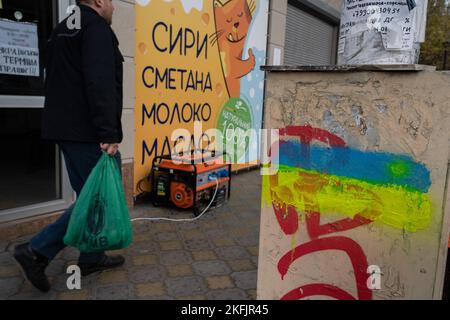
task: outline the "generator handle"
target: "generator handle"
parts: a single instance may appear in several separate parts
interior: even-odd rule
[[[207,151],[212,153],[212,155],[208,157],[202,157],[203,162],[207,162],[208,160],[212,160],[218,156],[227,155],[227,154],[225,151],[219,152],[215,150],[211,151]],[[192,155],[197,152],[197,151],[203,155],[204,154],[206,150],[204,149],[193,149],[190,151],[191,155]],[[181,159],[176,159],[179,160],[181,162],[188,164],[194,165],[195,160],[193,159],[189,160]]]

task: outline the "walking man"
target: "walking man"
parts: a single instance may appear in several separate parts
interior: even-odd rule
[[[111,27],[114,8],[111,0],[78,0],[81,15],[81,28],[74,28],[65,20],[57,25],[48,43],[48,51],[46,62],[45,103],[42,126],[42,138],[53,141],[59,145],[64,157],[71,185],[78,195],[103,152],[115,157],[120,166],[120,155],[118,145],[123,139],[121,126],[122,102],[123,58],[118,47],[118,41]],[[58,220],[33,237],[29,243],[20,245],[15,248],[14,256],[24,270],[28,279],[35,287],[44,292],[50,291],[50,284],[44,272],[49,263],[65,246],[63,241],[71,215],[72,205]],[[80,253],[78,264],[83,276],[98,271],[120,266],[125,262],[122,256],[108,256],[103,253]]]

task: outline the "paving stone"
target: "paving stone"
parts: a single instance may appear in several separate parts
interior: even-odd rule
[[[133,242],[135,243],[140,242],[144,242],[151,241],[153,239],[153,235],[149,232],[145,233],[135,234],[133,236]]]
[[[128,252],[126,248],[123,249],[107,251],[104,253],[107,255],[128,255]]]
[[[233,271],[244,271],[255,270],[256,268],[254,264],[248,259],[242,259],[240,260],[231,260],[227,261],[228,265],[230,266]]]
[[[261,222],[261,218],[259,214],[257,215],[254,216],[256,217],[250,217],[248,220],[248,224],[252,226],[258,226],[258,228],[255,230],[259,230],[259,225],[260,227]]]
[[[252,255],[251,260],[254,264],[256,267],[257,269],[258,265],[258,257],[257,256],[253,256]]]
[[[197,221],[180,223],[168,222],[133,222],[134,240],[129,248],[109,253],[127,256],[124,266],[113,270],[95,273],[81,279],[82,290],[68,291],[66,283],[68,276],[65,272],[68,265],[77,263],[79,253],[77,249],[68,247],[59,254],[61,258],[54,260],[47,270],[53,289],[47,294],[42,294],[23,278],[21,271],[11,254],[15,245],[29,241],[24,238],[9,244],[0,243],[0,281],[8,280],[10,282],[0,282],[0,299],[3,295],[12,299],[63,299],[67,300],[90,299],[124,299],[167,300],[171,299],[194,300],[212,299],[231,300],[255,299],[259,241],[260,207],[259,208],[261,190],[259,172],[239,174],[234,180],[231,200],[218,208],[214,208]],[[141,216],[155,216],[174,215],[182,217],[190,217],[191,213],[163,208],[154,208],[150,204],[137,209],[132,213]]]
[[[0,253],[5,252],[6,252],[9,245],[9,242],[7,241],[0,241]]]
[[[198,301],[205,300],[207,299],[206,296],[201,295],[198,295],[194,296],[179,297],[178,296],[176,300],[178,300],[193,301],[191,300]]]
[[[139,267],[132,268],[128,271],[129,279],[130,281],[137,284],[141,283],[154,282],[160,282],[164,280],[167,276],[167,272],[163,266],[159,265],[149,265],[151,266]]]
[[[169,275],[169,277],[177,277],[190,276],[194,275],[194,271],[191,265],[177,265],[173,266],[168,266],[167,268]]]
[[[67,269],[66,268],[66,262],[63,260],[52,260],[50,264],[48,266],[45,272],[47,276],[56,276],[61,274],[65,274]]]
[[[241,227],[239,228],[234,228],[230,230],[230,234],[235,238],[238,237],[242,237],[249,236],[250,234],[250,230],[249,226],[244,227],[246,228]]]
[[[184,251],[168,251],[166,252],[161,252],[160,258],[161,264],[166,265],[172,265],[189,264],[193,261],[191,256],[188,252]]]
[[[192,265],[194,270],[198,275],[205,276],[210,276],[223,275],[230,274],[231,270],[225,262],[220,260],[214,260],[212,261],[202,261],[194,262]]]
[[[174,300],[174,298],[170,296],[166,295],[162,296],[142,297],[137,297],[136,300],[156,301],[165,301]]]
[[[255,210],[254,212],[245,212],[247,213],[237,212],[235,213],[238,218],[241,222],[242,223],[241,227],[244,226],[245,226],[250,230],[252,230],[254,227],[250,225],[249,220],[250,219],[257,215],[260,215],[260,208],[259,206],[257,210],[255,207],[254,211]]]
[[[249,298],[245,291],[241,289],[235,288],[229,288],[231,289],[212,290],[207,293],[206,296],[208,300],[248,300]]]
[[[215,238],[211,241],[218,247],[225,247],[234,246],[235,244],[234,240],[230,238]]]
[[[217,258],[217,256],[214,251],[210,250],[202,250],[200,251],[194,251],[193,250],[192,255],[195,261],[199,261],[216,260]]]
[[[172,240],[174,241],[167,241],[159,242],[160,247],[161,251],[180,250],[184,249],[183,248],[183,243],[177,240]]]
[[[69,266],[73,266],[78,265],[78,261],[74,260],[64,260],[64,272],[66,272],[66,271]]]
[[[135,206],[133,211],[140,213],[142,216],[143,214],[147,215],[151,214],[153,216],[159,216],[163,214],[167,211],[167,208],[163,207],[156,207],[151,204],[150,201],[142,201],[142,203],[137,206]],[[157,222],[151,222],[141,221],[136,224],[137,225],[142,224],[145,222],[150,225],[155,223]]]
[[[237,287],[247,290],[250,289],[256,289],[257,281],[257,270],[253,270],[251,271],[245,271],[232,273],[231,276],[235,282]]]
[[[155,254],[159,252],[159,246],[156,242],[150,241],[146,242],[134,243],[127,250],[129,254],[134,255],[136,255]]]
[[[214,276],[212,277],[207,277],[206,279],[208,286],[209,289],[212,290],[221,289],[234,288],[235,286],[232,280],[229,276]]]
[[[52,281],[49,280],[52,290],[59,292],[64,292],[68,291],[67,284],[68,276],[70,275],[57,275],[59,276],[55,276]],[[83,276],[81,279],[81,287],[84,288],[83,284]]]
[[[105,284],[103,285],[109,284],[120,283],[124,283],[128,282],[127,271],[125,270],[110,270],[102,272],[99,276],[98,281],[99,284]]]
[[[203,215],[201,219],[203,221],[214,221],[219,217],[222,215],[219,213],[218,212],[220,208],[210,208],[210,210]]]
[[[20,277],[13,277],[15,278],[10,278],[0,279],[0,299],[4,299],[8,298],[8,297],[18,293],[24,281],[24,279]]]
[[[253,289],[249,290],[247,290],[247,294],[249,298],[249,299],[254,300],[258,299],[257,298],[257,291]]]
[[[247,205],[242,202],[239,194],[236,194],[231,196],[235,198],[235,201],[231,201],[229,204],[230,213],[231,211],[236,219],[240,213],[244,211],[248,210],[248,203]]]
[[[232,218],[228,219],[222,221],[223,225],[228,228],[238,228],[242,227],[243,223],[242,224],[242,219],[236,218]]]
[[[151,228],[149,229],[152,230],[154,232],[173,232],[177,230],[176,223],[177,222],[160,222],[153,224]]]
[[[20,267],[17,265],[8,265],[6,266],[0,266],[0,278],[9,278],[19,276],[19,277],[22,275]]]
[[[162,233],[158,233],[153,236],[153,239],[158,242],[162,241],[166,241],[179,240],[180,238],[180,237],[177,232],[160,232]]]
[[[142,220],[133,222],[132,228],[133,230],[133,234],[137,234],[150,232],[150,228],[151,224],[147,221],[140,221]]]
[[[167,291],[164,284],[165,283],[159,282],[155,283],[148,283],[140,284],[136,285],[136,296],[139,298],[158,297],[166,295]]]
[[[57,299],[60,300],[88,300],[90,297],[89,291],[87,290],[70,290],[72,291],[62,292],[57,294]]]
[[[38,290],[27,280],[24,280],[23,283],[20,288],[19,293],[25,293],[34,291]]]
[[[207,288],[204,280],[200,277],[192,276],[194,277],[188,277],[176,278],[168,279],[165,281],[169,295],[174,297],[183,296],[187,296],[203,294],[207,292]]]
[[[219,258],[221,259],[228,260],[232,260],[245,259],[250,257],[249,253],[243,248],[238,246],[231,246],[229,247],[224,247],[216,248],[215,251]]]
[[[236,237],[234,239],[237,244],[241,246],[258,246],[259,244],[259,237],[254,235],[246,235],[248,236]]]
[[[222,228],[223,229],[213,229],[205,231],[205,237],[209,239],[220,238],[225,238],[229,237],[229,231]]]
[[[113,285],[102,286],[97,288],[95,292],[95,299],[100,300],[128,300],[134,298],[133,286],[129,284],[111,284]]]
[[[18,264],[17,263],[13,257],[10,252],[4,252],[0,254],[0,267],[6,266],[10,266]]]
[[[1,254],[0,252],[0,257],[2,253],[8,253],[12,256],[14,252],[15,248],[16,247],[21,244],[25,243],[25,241],[19,241],[15,240],[17,241],[10,241],[9,244]]]
[[[7,299],[9,300],[54,300],[56,297],[56,293],[52,291],[51,291],[44,293],[36,289],[36,290],[32,292],[22,293],[17,294],[12,296]]]
[[[258,256],[259,252],[259,246],[248,246],[250,247],[246,247],[246,248],[251,255],[254,256]]]
[[[207,219],[204,220],[207,222],[216,222],[220,223],[220,218],[230,213],[230,208],[225,204],[222,205],[218,207],[212,207],[210,211],[212,214],[209,220]]]
[[[82,276],[81,281],[81,289],[84,289],[93,290],[93,294],[95,290],[92,289],[95,289],[99,284],[99,279],[101,275],[104,272],[97,272],[86,276]],[[66,285],[66,289],[67,291],[67,287]]]
[[[66,247],[63,251],[63,255],[66,260],[78,260],[80,254],[78,250],[76,248],[70,247]]]
[[[62,249],[61,251],[59,251],[56,255],[53,260],[59,260],[64,259],[64,253]]]
[[[201,221],[200,224],[201,228],[206,230],[213,229],[217,229],[221,227],[220,223],[213,221]]]
[[[142,255],[140,256],[133,256],[132,258],[132,262],[134,266],[151,265],[153,265],[158,264],[159,260],[158,256],[156,255]]]
[[[191,230],[186,230],[180,231],[180,233],[183,239],[186,240],[201,239],[205,239],[205,233],[199,229],[195,229]]]
[[[213,244],[207,239],[194,239],[192,240],[185,240],[183,241],[184,245],[184,248],[188,250],[194,251],[211,249],[214,248]]]
[[[191,230],[200,229],[200,224],[196,221],[194,222],[181,222],[177,223],[177,229],[181,231],[186,230]]]

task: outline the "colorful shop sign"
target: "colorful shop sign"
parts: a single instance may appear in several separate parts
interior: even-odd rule
[[[170,154],[173,150],[175,143],[172,135],[175,129],[187,129],[191,134],[191,148],[209,148],[213,143],[212,138],[205,132],[215,127],[223,133],[223,141],[232,141],[233,147],[231,161],[235,164],[253,163],[259,159],[258,140],[262,119],[264,88],[264,74],[259,67],[265,64],[266,54],[268,14],[269,0],[136,0],[136,95],[135,118],[135,164],[134,171],[135,193],[140,193],[138,185],[150,172],[152,159],[157,155]],[[258,134],[254,135],[243,134],[252,129]],[[194,130],[194,124],[201,125],[201,131]]]

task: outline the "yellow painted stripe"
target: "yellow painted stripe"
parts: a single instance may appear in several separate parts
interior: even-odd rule
[[[282,170],[275,176],[263,176],[262,206],[270,206],[272,202],[281,205],[292,205],[302,212],[319,212],[323,214],[341,214],[347,217],[354,217],[357,213],[366,218],[395,228],[404,229],[410,232],[415,232],[426,228],[431,221],[432,205],[429,195],[417,191],[413,191],[397,185],[377,185],[355,179],[323,174],[292,167],[287,170]]]

